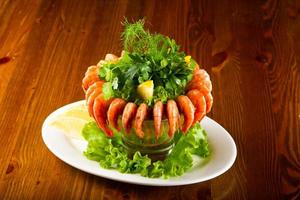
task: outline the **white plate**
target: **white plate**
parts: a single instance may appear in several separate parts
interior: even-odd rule
[[[51,126],[51,122],[61,114],[77,106],[82,106],[85,101],[79,101],[62,107],[50,114],[44,122],[42,128],[42,135],[44,142],[51,152],[60,159],[70,165],[85,172],[109,179],[124,182],[142,185],[161,186],[170,186],[191,184],[205,181],[216,177],[222,174],[232,166],[235,160],[237,153],[236,146],[233,139],[227,131],[215,121],[207,117],[206,117],[201,121],[201,125],[206,131],[208,135],[211,154],[206,160],[196,159],[192,168],[183,175],[179,177],[173,177],[169,179],[157,178],[149,178],[143,177],[138,174],[125,174],[121,173],[116,170],[112,170],[101,168],[97,162],[89,160],[81,153],[86,149],[87,142],[77,138],[72,137],[68,137],[64,131]]]

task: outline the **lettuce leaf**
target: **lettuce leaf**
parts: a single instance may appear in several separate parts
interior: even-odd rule
[[[132,159],[129,158],[125,149],[122,145],[121,134],[116,132],[114,138],[107,138],[103,132],[97,126],[95,122],[89,122],[83,128],[82,132],[83,138],[89,142],[87,148],[84,152],[84,155],[89,159],[99,162],[101,167],[111,169],[116,169],[123,173],[140,173],[142,176],[154,178],[162,177],[167,178],[181,175],[192,167],[193,163],[193,159],[192,155],[196,155],[204,158],[209,156],[209,151],[207,135],[203,128],[197,123],[183,136],[179,130],[174,137],[175,145],[168,157],[163,161],[152,162],[150,158],[146,155],[141,155],[140,151],[134,154]]]

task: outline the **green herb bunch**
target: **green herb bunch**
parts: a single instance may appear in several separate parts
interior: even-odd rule
[[[160,34],[153,34],[144,29],[144,20],[140,20],[134,23],[129,23],[126,19],[123,25],[124,25],[124,31],[122,34],[122,40],[125,53],[118,62],[107,62],[100,68],[99,73],[100,78],[107,81],[103,87],[103,93],[105,98],[118,97],[125,99],[127,101],[132,101],[138,104],[144,102],[151,106],[158,100],[161,100],[164,104],[169,99],[174,99],[178,96],[184,93],[184,89],[187,83],[191,80],[193,71],[197,63],[193,60],[186,64],[184,52],[179,52],[179,47],[174,40]],[[144,101],[137,93],[137,89],[138,85],[148,80],[152,80],[154,84],[153,98]]]

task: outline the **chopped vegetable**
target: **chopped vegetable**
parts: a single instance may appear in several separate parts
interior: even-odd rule
[[[154,85],[152,80],[148,80],[150,81],[146,81],[140,84],[137,89],[137,93],[145,100],[151,100],[151,99],[153,96],[153,91]]]

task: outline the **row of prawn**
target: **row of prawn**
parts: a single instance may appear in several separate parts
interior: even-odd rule
[[[142,127],[144,120],[152,113],[153,118],[156,138],[160,137],[162,133],[162,121],[164,117],[167,117],[169,126],[168,134],[171,138],[180,127],[184,134],[195,123],[202,120],[205,115],[210,111],[213,103],[213,98],[211,94],[212,86],[209,76],[206,71],[197,67],[194,71],[192,80],[187,84],[186,91],[186,95],[179,95],[176,100],[169,99],[165,105],[160,101],[155,102],[154,106],[152,111],[145,103],[140,104],[139,106],[132,102],[127,102],[120,98],[112,98],[108,100],[105,100],[102,92],[102,87],[105,81],[99,79],[98,70],[104,62],[108,61],[116,62],[119,58],[112,54],[107,54],[104,61],[102,59],[96,66],[92,66],[87,69],[85,76],[82,82],[82,86],[87,96],[85,96],[89,113],[95,120],[100,128],[109,136],[113,136],[113,131],[109,128],[109,124],[120,132],[121,128],[118,123],[118,119],[121,114],[121,123],[126,133],[129,133],[133,125],[134,130],[138,137],[143,138],[144,134]],[[183,124],[180,123],[180,114],[183,114],[184,118]]]

